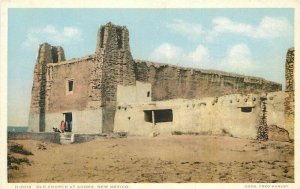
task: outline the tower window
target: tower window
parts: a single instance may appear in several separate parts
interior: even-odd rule
[[[117,39],[118,49],[121,49],[123,45],[122,42],[122,29],[121,28],[117,28],[116,31],[117,35]]]

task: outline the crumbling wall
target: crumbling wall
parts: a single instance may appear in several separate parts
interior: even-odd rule
[[[120,84],[125,86],[130,85],[135,85],[135,67],[130,50],[129,43],[129,35],[128,31],[126,27],[117,26],[110,23],[100,27],[98,34],[96,53],[96,58],[98,62],[96,67],[100,69],[100,75],[95,77],[97,81],[92,84],[93,85],[97,84],[97,88],[100,92],[99,98],[101,99],[101,105],[103,108],[103,132],[112,132],[113,130],[115,112],[116,108],[117,94],[117,85]]]
[[[156,101],[180,98],[184,98],[189,99],[213,96],[219,96],[238,93],[242,94],[267,92],[280,91],[282,87],[281,84],[265,80],[261,78],[245,76],[237,74],[223,72],[179,67],[170,65],[148,62],[140,60],[135,60],[136,66],[136,80],[144,82],[148,82],[152,84],[152,99]]]
[[[31,94],[31,101],[29,117],[29,131],[38,132],[45,131],[45,121],[46,107],[47,85],[47,79],[46,75],[47,69],[47,64],[53,62],[57,63],[65,60],[63,48],[59,47],[54,47],[46,43],[40,45],[37,60],[34,68],[33,85]]]
[[[293,140],[294,136],[294,121],[295,101],[294,86],[295,88],[294,79],[294,52],[295,52],[294,48],[290,48],[287,53],[286,57],[285,70],[286,88],[285,93],[286,91],[286,96],[284,106],[285,104],[285,127],[288,128],[290,136]]]

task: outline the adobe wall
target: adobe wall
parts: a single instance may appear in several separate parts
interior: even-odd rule
[[[91,58],[87,58],[71,61],[67,61],[59,63],[51,63],[47,64],[47,80],[46,103],[46,112],[49,113],[61,111],[72,110],[83,110],[87,108],[88,102],[90,98],[88,94],[89,86],[90,72],[93,59]],[[67,89],[68,81],[73,79],[73,91],[68,93]]]
[[[236,94],[231,94],[216,98],[210,97],[203,98],[196,100],[176,99],[165,101],[158,101],[147,103],[126,104],[123,102],[118,105],[115,118],[115,132],[128,132],[129,135],[144,135],[148,136],[154,133],[167,134],[171,134],[172,132],[191,133],[196,133],[214,135],[225,135],[242,138],[257,139],[258,135],[258,129],[260,122],[262,110],[261,99],[266,94],[250,94],[246,95]],[[270,126],[269,130],[270,140],[277,140],[278,136],[274,137],[273,126],[282,130],[288,136],[283,136],[280,140],[288,141],[289,139],[284,123],[284,112],[283,110],[284,92],[274,92],[267,95],[266,103],[267,105],[267,125]],[[154,124],[145,120],[144,110],[160,110],[163,109],[172,109],[173,113],[173,122],[163,122]],[[252,107],[252,112],[243,112],[241,107]]]
[[[138,81],[137,80],[135,85],[126,86],[120,85],[117,86],[117,104],[119,105],[123,103],[127,104],[144,103],[150,103],[151,101],[152,92],[151,89],[151,84],[149,83],[143,83]]]
[[[43,141],[47,141],[55,143],[60,144],[60,134],[58,133],[52,133],[54,132],[49,133],[45,132],[46,133],[42,133],[24,132],[8,132],[8,140],[34,140]]]
[[[136,66],[136,80],[144,82],[148,82],[152,84],[152,100],[164,100],[180,98],[184,98],[189,99],[213,96],[222,96],[222,95],[239,93],[243,94],[254,93],[267,92],[280,91],[282,87],[281,84],[265,80],[262,78],[245,76],[237,74],[218,71],[205,70],[199,69],[187,68],[139,60],[135,60]]]
[[[47,64],[51,62],[56,63],[61,62],[65,60],[64,52],[62,48],[58,47],[52,46],[46,43],[40,45],[37,60],[34,69],[33,84],[31,96],[31,101],[28,127],[29,125],[29,131],[34,132],[41,132],[45,131],[45,125],[46,105],[46,101],[47,79],[46,75],[47,69]]]
[[[294,135],[294,129],[295,101],[295,92],[294,87],[295,89],[295,83],[294,78],[295,80],[294,73],[294,55],[295,51],[294,48],[290,48],[287,53],[286,58],[285,68],[286,74],[285,73],[286,85],[286,89],[285,91],[286,95],[284,104],[285,106],[285,127],[292,131],[291,134],[293,138]]]
[[[117,85],[120,84],[125,86],[130,85],[135,85],[135,72],[134,74],[135,67],[132,56],[130,51],[129,42],[129,33],[126,27],[118,26],[109,23],[99,28],[98,34],[96,50],[95,54],[98,61],[99,67],[101,74],[99,81],[96,81],[95,84],[99,85],[101,102],[103,107],[103,128],[102,132],[113,132],[114,118],[116,106],[117,90]]]
[[[217,98],[209,97],[196,100],[176,99],[165,101],[158,101],[145,104],[134,104],[120,105],[121,108],[117,110],[115,118],[115,132],[127,132],[131,135],[150,135],[155,132],[163,134],[170,134],[175,131],[186,133],[197,133],[215,135],[228,135],[236,137],[255,139],[257,138],[257,129],[259,124],[260,106],[259,96],[254,94],[246,95],[232,94],[234,95],[228,95]],[[153,124],[144,120],[144,110],[158,110],[160,109],[172,109],[173,113],[173,121]],[[252,112],[242,112],[240,107],[245,107],[249,106],[253,107]]]

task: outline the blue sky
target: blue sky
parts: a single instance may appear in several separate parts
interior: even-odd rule
[[[286,50],[294,45],[294,9],[251,9],[9,9],[8,26],[8,125],[27,125],[28,120],[33,71],[39,44],[45,42],[55,45],[62,45],[67,59],[79,57],[91,54],[95,51],[97,30],[100,26],[110,21],[115,24],[126,25],[129,30],[131,51],[134,58],[167,63],[183,66],[210,69],[215,69],[249,75],[258,76],[284,84],[284,67]]]

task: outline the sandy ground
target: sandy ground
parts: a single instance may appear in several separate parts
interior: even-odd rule
[[[12,155],[28,157],[30,164],[22,164],[18,170],[9,170],[9,182],[124,182],[234,182],[294,182],[294,148],[293,143],[269,141],[265,142],[227,137],[201,136],[181,135],[179,136],[134,137],[111,139],[101,139],[84,143],[63,145],[27,140],[21,140],[9,141],[9,144],[15,142],[23,145],[27,150],[31,151],[34,155],[24,155],[14,154]]]

